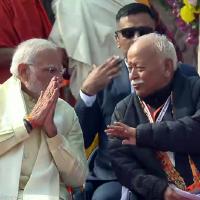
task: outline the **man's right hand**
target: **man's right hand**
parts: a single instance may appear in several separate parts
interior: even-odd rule
[[[92,96],[96,94],[101,90],[105,88],[113,78],[119,75],[120,69],[119,64],[122,59],[121,59],[117,56],[112,56],[112,57],[108,59],[105,63],[97,67],[95,66],[93,70],[91,71],[86,79],[83,84],[81,88],[82,92],[86,94],[87,95]]]

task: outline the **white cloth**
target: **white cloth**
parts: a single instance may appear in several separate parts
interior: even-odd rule
[[[96,95],[90,96],[87,95],[80,90],[80,96],[81,98],[84,102],[87,107],[91,107],[95,101],[96,99]]]
[[[61,178],[65,185],[76,187],[82,186],[87,175],[87,163],[85,158],[82,134],[78,119],[72,107],[62,100],[58,100],[56,107],[54,118],[58,134],[52,138],[48,138],[45,133],[41,133],[41,143],[37,158],[29,180],[23,191],[23,200],[58,200],[59,196],[66,200],[68,196],[67,192],[59,192],[66,186],[60,187]],[[23,124],[23,118],[26,114],[26,109],[21,90],[20,81],[12,76],[9,80],[0,86],[0,91],[1,95],[0,102],[0,189],[0,199],[9,199],[16,200],[18,195],[19,179],[20,174],[24,147],[23,143],[29,136]]]
[[[121,197],[121,199],[119,200],[129,200],[129,189],[124,186],[122,186]]]
[[[116,24],[115,17],[118,11],[121,7],[125,5],[133,2],[133,0],[74,0],[53,0],[53,8],[56,18],[54,25],[50,34],[49,39],[55,42],[59,46],[64,48],[67,50],[68,54],[72,60],[71,70],[73,78],[71,80],[70,87],[72,94],[76,97],[78,96],[80,87],[82,84],[82,82],[86,77],[91,69],[93,64],[99,65],[105,62],[107,58],[113,55],[121,55],[121,53],[116,47],[114,35],[114,31],[116,30]]]

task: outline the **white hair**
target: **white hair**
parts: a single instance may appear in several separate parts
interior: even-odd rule
[[[165,59],[167,58],[172,60],[173,64],[174,72],[177,68],[177,56],[175,48],[172,42],[164,35],[163,35],[156,33],[149,33],[151,34],[144,35],[138,38],[138,39],[143,38],[145,38],[149,40],[153,43],[155,51]]]
[[[30,64],[34,63],[34,60],[39,52],[49,49],[57,50],[57,46],[53,43],[45,39],[33,38],[35,39],[30,39],[25,41],[18,45],[16,50],[13,56],[10,70],[11,74],[12,74],[17,77],[19,76],[18,68],[19,64],[23,64],[22,63],[26,64]]]

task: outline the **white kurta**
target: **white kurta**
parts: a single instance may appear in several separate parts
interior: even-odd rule
[[[55,137],[49,139],[41,129],[41,142],[36,160],[30,177],[23,191],[23,200],[58,200],[60,196],[64,199],[68,199],[66,190],[64,184],[61,188],[61,182],[68,186],[77,187],[82,186],[87,175],[87,165],[84,150],[82,134],[78,120],[73,108],[59,98],[56,108],[54,118],[58,133]],[[0,86],[0,92],[1,96],[0,101],[0,189],[0,199],[9,199],[16,200],[18,195],[19,183],[20,176],[24,151],[24,142],[30,137],[25,128],[23,122],[23,118],[27,113],[25,104],[21,90],[20,81],[12,76],[9,80]]]

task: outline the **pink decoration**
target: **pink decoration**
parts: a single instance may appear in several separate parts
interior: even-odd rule
[[[180,15],[180,9],[183,5],[180,0],[166,0],[167,4],[168,3],[172,10],[172,14],[176,17],[176,22],[177,26],[182,32],[187,33],[186,38],[186,42],[189,44],[194,45],[198,45],[198,36],[199,32],[198,29],[198,20],[197,20],[190,24],[185,23],[181,18]],[[197,0],[188,0],[189,3],[195,6],[197,5]]]

